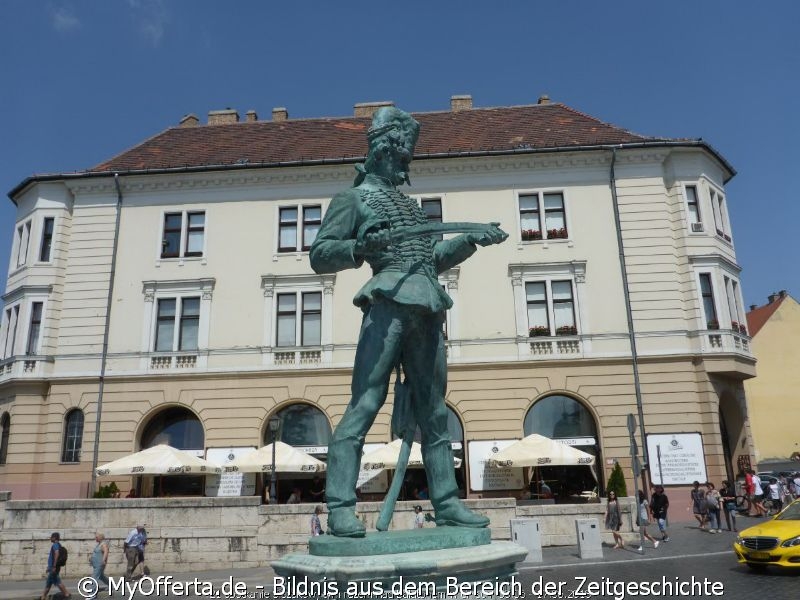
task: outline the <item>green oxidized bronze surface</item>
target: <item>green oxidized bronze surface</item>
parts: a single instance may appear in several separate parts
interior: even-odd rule
[[[313,537],[309,541],[309,554],[319,556],[369,556],[395,553],[414,552],[485,545],[491,544],[491,530],[486,528],[446,527],[434,527],[429,528],[393,531],[389,534],[378,532],[367,533],[365,537],[351,538],[324,536]]]
[[[353,187],[334,196],[310,251],[311,267],[319,274],[360,267],[365,261],[372,267],[373,276],[359,291],[353,301],[364,312],[353,371],[352,398],[329,444],[326,493],[329,511],[329,533],[342,537],[364,537],[366,528],[354,514],[356,485],[364,439],[385,400],[392,372],[402,370],[406,380],[396,383],[394,411],[403,415],[401,419],[393,418],[393,430],[409,445],[417,424],[420,428],[422,451],[437,526],[486,527],[489,519],[467,509],[458,498],[444,398],[447,366],[442,325],[452,302],[437,280],[437,275],[469,258],[478,246],[500,243],[508,237],[496,224],[458,224],[468,232],[450,239],[433,242],[436,231],[426,231],[427,218],[417,202],[395,187],[409,181],[409,165],[419,133],[419,124],[408,114],[391,106],[377,110],[368,134],[369,150],[365,164],[357,167],[359,172]],[[384,508],[389,517],[403,476],[400,465]],[[385,513],[378,524],[389,523]]]

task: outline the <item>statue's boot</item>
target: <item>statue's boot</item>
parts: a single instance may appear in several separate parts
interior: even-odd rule
[[[333,535],[339,537],[364,537],[366,532],[365,526],[356,516],[351,508],[342,508],[334,509],[330,511],[328,519],[328,532]]]
[[[365,537],[366,530],[365,526],[355,515],[356,496],[355,491],[358,476],[363,440],[353,436],[337,438],[335,433],[334,438],[329,447],[327,476],[326,483],[326,496],[329,513],[328,520],[328,529],[330,534],[340,537]]]
[[[445,525],[478,528],[489,526],[489,519],[465,507],[458,497],[458,489],[455,478],[451,443],[447,440],[441,440],[429,447],[423,447],[423,460],[426,470],[431,499],[435,513],[435,520],[437,527]]]

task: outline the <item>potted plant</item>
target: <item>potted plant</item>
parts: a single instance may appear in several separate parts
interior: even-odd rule
[[[529,329],[529,337],[536,337],[549,336],[550,334],[549,328],[544,326],[534,326]]]
[[[525,230],[521,230],[521,237],[523,241],[540,240],[542,239],[541,231],[530,229]]]
[[[748,335],[747,328],[745,324],[744,323],[740,323],[739,326],[739,332],[743,335]]]
[[[740,328],[740,324],[738,322],[734,321],[732,321],[731,328],[734,332],[739,332]]]
[[[577,335],[577,327],[570,325],[566,325],[556,328],[556,335]]]
[[[548,230],[548,239],[567,239],[568,235],[566,228],[562,227],[563,228],[556,228]]]
[[[707,324],[707,328],[710,330],[718,330],[719,328],[719,324],[718,320],[714,319],[710,319]]]

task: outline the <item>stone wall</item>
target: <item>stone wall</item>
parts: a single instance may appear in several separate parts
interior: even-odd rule
[[[69,562],[63,573],[69,578],[89,574],[88,558],[94,547],[94,531],[102,531],[110,542],[111,549],[107,574],[118,575],[124,573],[123,540],[136,523],[145,523],[148,534],[146,560],[154,573],[200,571],[209,569],[261,567],[288,553],[306,551],[313,504],[262,506],[257,497],[222,498],[41,500],[12,501],[0,492],[0,580],[40,579],[46,564],[50,534],[57,530],[69,552]],[[540,518],[543,545],[565,545],[576,544],[574,518],[595,517],[602,524],[605,507],[601,504],[517,506],[513,498],[466,500],[467,505],[490,517],[493,540],[510,540],[509,521],[514,518]],[[414,502],[398,502],[391,529],[411,528]],[[374,527],[381,506],[377,501],[358,504],[358,514],[368,527]],[[632,531],[629,505],[623,506],[623,533]],[[425,512],[433,510],[429,503],[422,503]],[[612,542],[611,533],[604,533],[604,541]],[[321,515],[323,529],[327,526],[326,517]]]

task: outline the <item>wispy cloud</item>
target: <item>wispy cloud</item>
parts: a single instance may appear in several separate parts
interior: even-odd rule
[[[47,9],[52,25],[56,31],[63,32],[69,32],[77,30],[81,27],[81,21],[76,15],[73,8],[68,5],[61,5],[57,6],[52,4],[48,4]]]
[[[147,42],[154,47],[158,47],[161,43],[164,37],[169,20],[169,15],[164,3],[162,0],[127,0],[130,7],[134,12],[138,25],[139,31]]]

